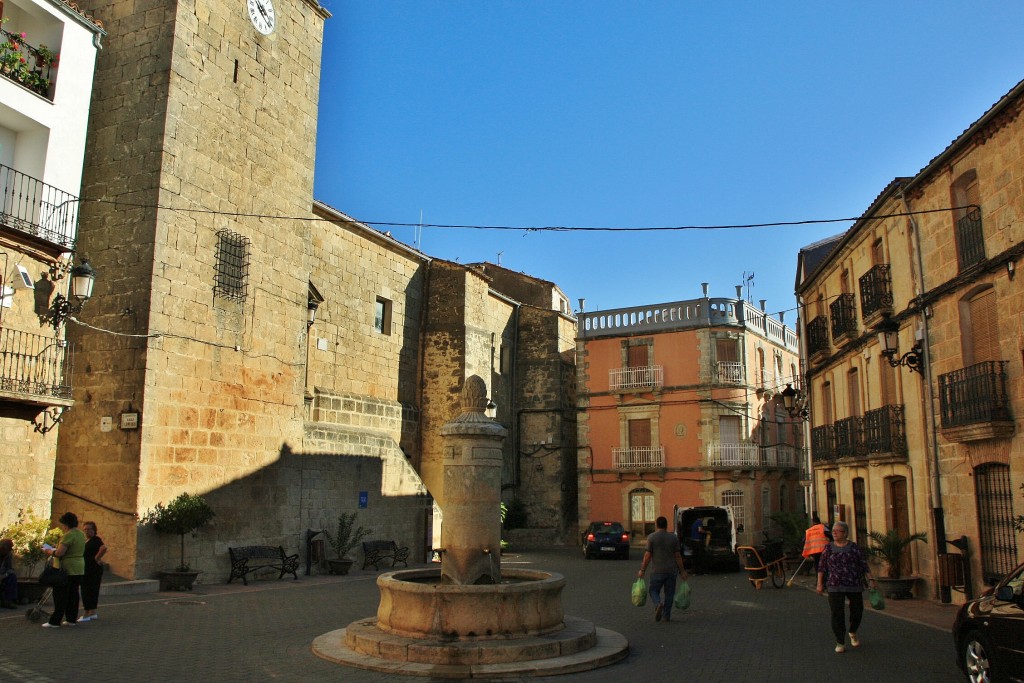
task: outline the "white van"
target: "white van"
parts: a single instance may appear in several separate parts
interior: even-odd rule
[[[675,533],[679,539],[686,565],[696,573],[702,573],[712,569],[739,570],[739,560],[736,553],[737,531],[742,532],[742,526],[737,529],[731,506],[704,506],[682,507],[676,505],[674,509],[673,516]],[[710,535],[705,541],[693,538],[693,530],[698,519]]]

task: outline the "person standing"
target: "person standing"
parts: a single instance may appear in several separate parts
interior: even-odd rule
[[[826,546],[821,555],[817,573],[817,591],[819,595],[827,591],[831,615],[831,627],[836,640],[835,653],[844,653],[847,633],[852,647],[859,647],[860,641],[857,634],[863,614],[863,593],[866,581],[875,582],[862,549],[848,538],[849,528],[846,522],[836,521],[832,528],[833,541]],[[849,629],[846,628],[845,604],[848,600],[850,606]]]
[[[648,536],[646,549],[638,576],[642,578],[650,564],[652,568],[649,589],[649,594],[655,606],[655,621],[671,621],[671,614],[676,587],[676,579],[677,573],[685,581],[688,577],[684,566],[677,535],[667,532],[667,519],[660,515],[656,520],[656,531]]]
[[[18,595],[17,577],[13,567],[13,540],[3,538],[0,542],[0,606],[6,609],[16,609],[15,601]]]
[[[802,557],[813,560],[815,574],[817,572],[821,555],[830,540],[830,532],[826,526],[821,522],[816,512],[812,516],[812,525],[805,531],[805,535],[802,552]]]
[[[55,559],[55,565],[64,569],[68,575],[66,585],[53,588],[54,611],[48,622],[43,624],[43,628],[58,628],[64,620],[67,626],[77,626],[77,622],[80,598],[80,588],[85,568],[84,556],[85,536],[78,526],[78,517],[70,512],[66,512],[58,519],[58,524],[65,532],[57,548],[44,551]]]
[[[81,595],[84,612],[83,616],[78,619],[78,624],[98,619],[96,612],[99,594],[104,568],[101,560],[108,550],[102,539],[97,534],[97,526],[93,521],[88,521],[83,524],[83,530],[87,539],[85,544],[84,555],[85,569],[81,587]]]

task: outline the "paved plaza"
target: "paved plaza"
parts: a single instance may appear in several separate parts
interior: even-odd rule
[[[918,681],[934,683],[963,680],[955,666],[949,629],[956,609],[920,600],[891,603],[885,613],[867,609],[861,630],[862,646],[840,655],[834,654],[826,601],[807,588],[811,578],[798,578],[793,588],[753,590],[742,572],[692,576],[693,606],[674,615],[671,623],[655,622],[651,605],[638,609],[629,602],[629,589],[641,561],[637,552],[630,561],[584,560],[574,548],[505,555],[505,566],[550,570],[564,574],[567,580],[563,601],[565,612],[621,633],[630,643],[629,658],[607,668],[538,680],[568,683],[635,680],[708,681],[812,681],[830,678],[843,681]],[[3,683],[194,681],[333,681],[383,683],[397,677],[334,665],[311,654],[314,637],[376,613],[378,598],[373,571],[355,571],[347,577],[321,576],[251,581],[248,587],[220,582],[197,586],[191,594],[159,593],[105,597],[100,603],[100,620],[70,628],[44,629],[26,619],[23,610],[0,613],[0,679]],[[409,677],[410,683],[435,679]]]

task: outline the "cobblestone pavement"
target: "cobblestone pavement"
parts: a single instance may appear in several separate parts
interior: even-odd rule
[[[689,610],[674,613],[672,623],[654,622],[652,607],[634,608],[627,597],[640,562],[636,552],[631,561],[601,560],[585,561],[573,548],[505,555],[503,565],[557,571],[568,578],[562,601],[566,612],[623,634],[630,642],[629,658],[605,669],[544,679],[559,683],[634,680],[708,681],[811,681],[830,678],[847,682],[919,681],[933,683],[962,680],[956,667],[949,629],[955,609],[920,600],[892,603],[884,613],[867,609],[860,633],[863,646],[840,655],[834,654],[826,601],[798,581],[792,588],[753,590],[742,572],[693,576],[693,604]],[[9,683],[64,681],[114,683],[156,681],[333,681],[383,683],[396,677],[331,664],[311,654],[312,638],[377,612],[376,572],[355,571],[347,577],[321,576],[251,581],[250,586],[214,584],[197,586],[192,594],[159,593],[108,598],[100,603],[100,620],[72,628],[44,629],[26,619],[23,610],[0,613],[0,682]],[[409,683],[432,679],[407,677]]]

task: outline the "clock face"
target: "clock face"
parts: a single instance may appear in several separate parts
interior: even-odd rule
[[[270,35],[275,29],[276,20],[274,8],[271,0],[246,0],[250,19],[255,28],[263,35]]]

